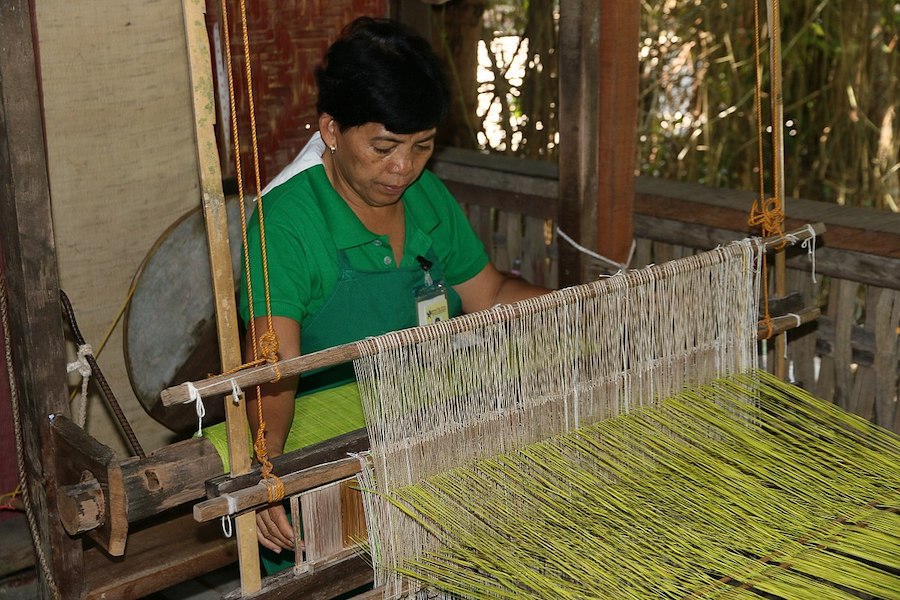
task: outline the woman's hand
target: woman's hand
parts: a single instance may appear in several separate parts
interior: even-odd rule
[[[269,460],[273,459],[282,453],[290,429],[294,414],[294,402],[299,376],[290,376],[261,386],[261,396],[263,417],[266,423],[266,443]],[[285,549],[293,549],[295,544],[292,526],[288,520],[284,507],[280,504],[275,504],[265,509],[260,509],[256,514],[258,542],[264,547],[278,553]],[[279,342],[279,359],[292,358],[300,354],[300,325],[295,321],[285,317],[273,316],[272,323]],[[256,394],[247,394],[247,413],[250,427],[255,439],[259,425]],[[256,317],[255,328],[258,336],[262,336],[268,329],[267,317]],[[245,359],[252,360],[255,355],[249,350],[252,339],[248,330],[248,348],[245,352]]]
[[[295,544],[292,526],[288,520],[284,507],[280,504],[275,504],[266,509],[259,510],[256,515],[258,542],[264,547],[278,553],[285,549],[293,549]]]

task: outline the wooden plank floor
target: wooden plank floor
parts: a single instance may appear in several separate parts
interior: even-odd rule
[[[147,596],[145,600],[221,600],[227,594],[239,587],[240,581],[237,564],[220,569]]]
[[[225,595],[238,587],[240,583],[237,566],[220,569],[145,597],[146,600],[222,600]],[[0,600],[32,600],[37,597],[36,573],[33,568],[0,579]]]

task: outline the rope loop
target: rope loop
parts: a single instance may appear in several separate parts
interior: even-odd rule
[[[278,382],[281,378],[281,373],[277,363],[278,359],[279,341],[277,335],[274,330],[270,329],[260,336],[259,341],[260,352],[267,362],[272,365],[275,370],[275,377],[272,382]]]
[[[783,236],[784,213],[780,199],[776,197],[771,197],[761,202],[758,199],[754,201],[748,221],[749,225],[761,227],[763,237],[776,236]],[[786,240],[782,239],[777,247],[779,249],[783,248],[786,244]]]
[[[86,355],[93,355],[92,347],[88,344],[83,344],[79,346],[77,353],[77,360],[67,364],[67,372],[70,373],[77,370],[82,377],[87,378],[91,376],[92,372],[90,365],[87,360]]]
[[[77,360],[67,364],[67,373],[78,372],[82,378],[80,394],[78,405],[73,411],[75,414],[75,422],[83,429],[85,428],[87,416],[88,388],[90,378],[93,372],[87,357],[94,354],[91,346],[85,343],[80,345],[77,352]]]
[[[230,515],[223,515],[221,518],[221,522],[223,534],[226,538],[231,538],[233,534],[233,528],[231,519]]]
[[[284,488],[283,483],[279,477],[273,473],[273,466],[269,459],[265,435],[266,425],[264,421],[260,420],[254,444],[254,449],[261,466],[261,482],[266,486],[268,499],[269,503],[277,502],[283,499],[284,495]]]
[[[273,503],[280,502],[284,497],[284,488],[283,483],[280,478],[270,473],[268,477],[263,477],[262,482],[267,490],[267,495],[269,503]]]

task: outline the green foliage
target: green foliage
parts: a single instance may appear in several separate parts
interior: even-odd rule
[[[900,203],[900,115],[896,114],[900,87],[900,3],[896,0],[802,0],[780,4],[782,57],[780,66],[784,104],[784,169],[785,195],[897,211]],[[640,70],[637,167],[638,173],[722,187],[773,192],[771,73],[765,2],[760,4],[763,151],[761,158],[755,89],[754,11],[752,2],[684,0],[643,1],[642,5],[641,40],[638,50]],[[453,64],[454,69],[479,71],[458,92],[467,107],[465,146],[533,158],[556,160],[558,87],[557,70],[558,0],[461,0],[456,3],[480,6],[480,54]],[[447,31],[439,19],[438,31]]]
[[[782,84],[784,103],[785,195],[898,211],[900,200],[900,131],[897,111],[899,61],[897,48],[900,31],[900,4],[893,0],[808,0],[781,4]],[[772,193],[773,162],[771,129],[763,135],[763,158],[760,162],[755,97],[753,3],[739,2],[702,3],[697,0],[668,0],[654,5],[643,3],[638,167],[641,173],[729,188],[760,190],[759,171],[761,161],[767,195]],[[771,84],[765,2],[760,7],[764,97],[762,115],[763,130],[772,125],[770,102]]]

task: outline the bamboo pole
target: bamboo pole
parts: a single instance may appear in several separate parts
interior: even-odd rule
[[[235,300],[235,292],[227,225],[227,217],[219,159],[214,131],[215,119],[211,60],[205,17],[205,3],[201,0],[185,0],[183,6],[188,52],[201,190],[208,242],[221,363],[222,369],[227,371],[242,364]],[[246,512],[235,519],[242,595],[250,595],[262,589],[255,515]],[[249,428],[243,394],[239,397],[227,396],[225,401],[231,476],[241,475],[250,471],[251,463],[247,432]]]
[[[357,359],[363,356],[357,343],[350,343],[281,361],[276,364],[263,365],[224,375],[219,375],[191,384],[202,397],[230,392],[234,383],[241,388],[253,386],[273,380],[276,376],[276,369],[284,377],[300,374],[315,369],[330,366]],[[575,295],[583,293],[585,286],[564,289],[526,303],[517,303],[498,307],[430,326],[407,329],[402,344],[414,344],[445,335],[459,333],[518,317],[526,311],[543,309],[555,302],[557,306],[567,302]],[[770,237],[759,242],[769,249],[785,242],[796,243],[822,234],[826,227],[818,223],[788,232],[784,236]],[[164,406],[170,406],[191,401],[188,382],[163,390],[161,400]]]
[[[772,98],[773,157],[774,165],[773,175],[774,193],[784,210],[785,195],[783,127],[783,93],[781,77],[781,52],[780,33],[781,29],[779,0],[767,0],[767,15],[770,43],[770,63]],[[783,297],[786,293],[786,255],[785,248],[775,250],[775,262],[774,285],[776,297]],[[775,375],[785,381],[787,376],[786,360],[787,334],[783,332],[775,336]]]

